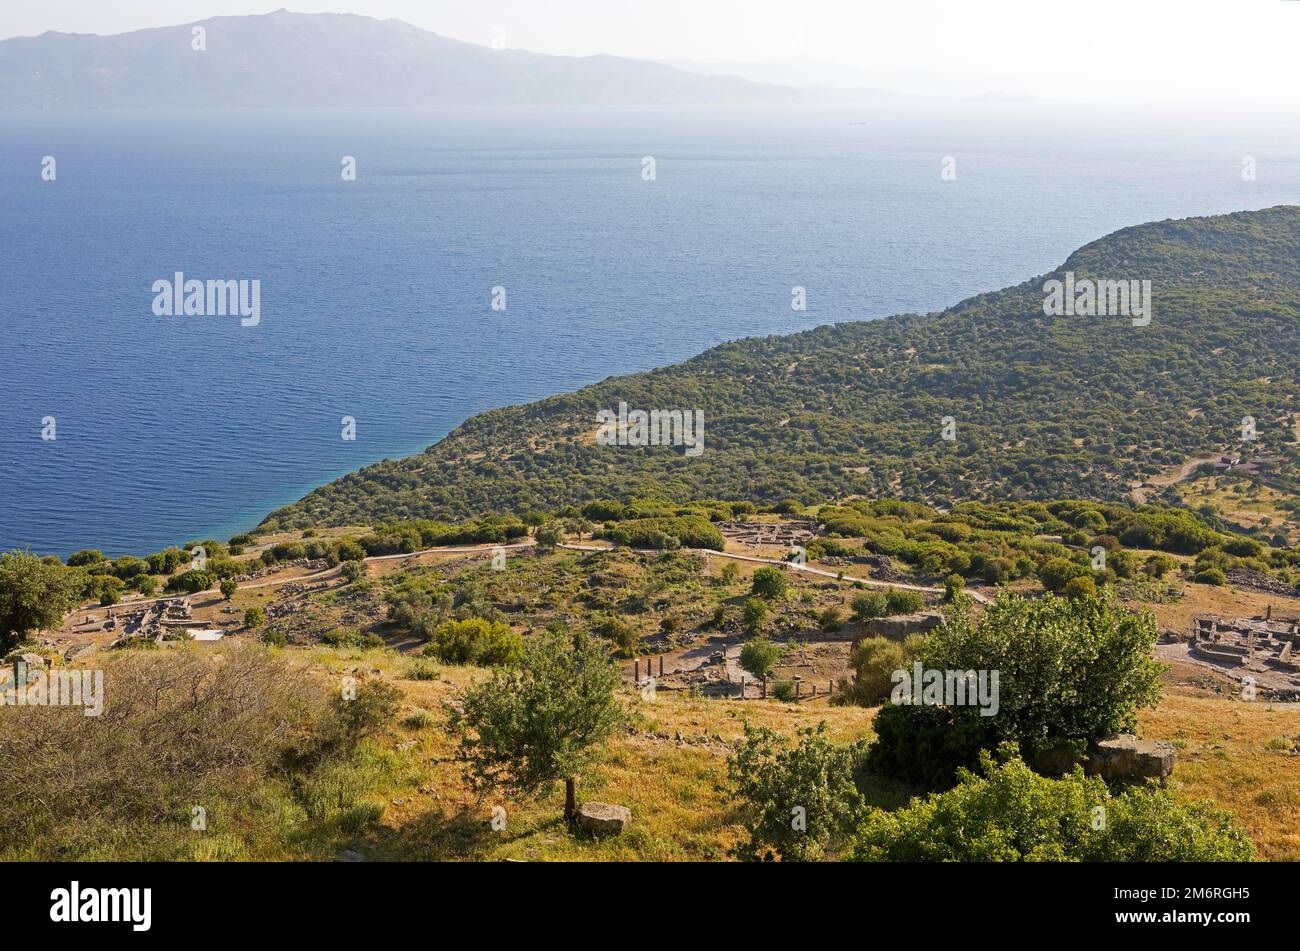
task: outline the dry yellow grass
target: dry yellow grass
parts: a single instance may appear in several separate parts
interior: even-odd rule
[[[399,680],[410,708],[433,712],[432,725],[396,728],[392,743],[412,753],[424,772],[418,788],[385,792],[391,802],[382,821],[357,840],[356,848],[374,859],[408,859],[663,861],[724,859],[743,832],[724,788],[727,753],[742,736],[744,719],[790,734],[824,720],[835,742],[869,739],[875,710],[832,707],[821,701],[796,706],[771,702],[702,700],[664,694],[653,704],[626,693],[631,729],[615,737],[596,776],[579,787],[579,798],[628,805],[635,818],[627,835],[602,842],[570,835],[561,820],[562,792],[558,789],[536,801],[513,801],[490,796],[480,801],[467,790],[453,757],[454,743],[442,730],[442,704],[483,672],[446,666],[434,681]],[[1300,824],[1294,820],[1300,803],[1300,754],[1285,751],[1300,743],[1300,707],[1195,697],[1177,689],[1141,718],[1143,736],[1171,740],[1179,747],[1179,761],[1171,787],[1182,797],[1211,799],[1237,814],[1266,860],[1300,860]],[[380,670],[398,679],[410,661],[379,651],[348,657],[323,651],[335,664]],[[887,808],[904,803],[908,790],[887,785],[867,790],[869,801]],[[497,804],[506,810],[506,829],[494,832],[488,822]]]

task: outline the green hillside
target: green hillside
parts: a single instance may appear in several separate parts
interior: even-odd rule
[[[268,526],[298,527],[426,517],[461,518],[506,511],[549,510],[598,498],[656,496],[675,501],[704,498],[821,501],[853,495],[921,500],[1087,498],[1121,500],[1144,475],[1238,444],[1243,416],[1255,418],[1259,440],[1249,450],[1281,455],[1272,468],[1282,482],[1299,472],[1293,415],[1300,407],[1300,206],[1130,227],[1079,249],[1054,273],[963,302],[944,312],[828,326],[796,335],[729,342],[677,366],[607,380],[580,391],[476,416],[420,455],[376,464],[323,487],[267,518]],[[1081,279],[1151,281],[1154,314],[1149,326],[1138,327],[1126,316],[1044,316],[1044,282],[1071,271]],[[679,447],[628,448],[599,445],[597,414],[622,402],[637,410],[701,410],[704,417],[704,452],[691,458]],[[944,417],[955,419],[956,441],[941,438]]]

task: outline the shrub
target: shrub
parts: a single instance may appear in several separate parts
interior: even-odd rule
[[[854,595],[851,601],[851,608],[854,619],[859,622],[863,622],[885,616],[887,609],[887,600],[883,592],[865,591]]]
[[[559,522],[552,521],[539,525],[534,532],[534,536],[537,547],[541,550],[548,551],[555,549],[563,541],[564,535],[563,528]]]
[[[997,766],[988,752],[981,755],[979,776],[963,769],[958,786],[891,812],[874,810],[866,816],[854,838],[852,858],[857,861],[981,861],[1187,862],[1251,861],[1255,853],[1249,839],[1233,818],[1210,802],[1183,804],[1162,788],[1134,786],[1114,795],[1101,778],[1084,776],[1081,769],[1059,780],[1038,776],[1007,746],[1000,751],[1006,761]]]
[[[592,630],[597,636],[609,641],[616,645],[621,656],[629,658],[637,656],[640,651],[642,638],[638,629],[628,622],[616,616],[611,615],[601,619],[594,625]]]
[[[765,681],[775,667],[781,656],[781,649],[770,641],[760,637],[755,637],[744,644],[740,653],[739,661],[742,668],[759,679]]]
[[[792,702],[796,700],[798,696],[796,685],[793,680],[782,680],[774,683],[771,689],[772,697],[776,700],[782,702]]]
[[[191,569],[170,579],[165,587],[168,592],[180,592],[193,594],[208,590],[214,587],[217,582],[215,574],[211,571],[204,569]]]
[[[908,615],[917,613],[924,608],[924,601],[920,594],[906,590],[889,590],[886,599],[886,614],[891,615]]]
[[[517,663],[522,655],[523,639],[505,624],[477,618],[448,621],[438,626],[434,633],[431,645],[433,655],[447,663],[486,666],[509,666]]]
[[[754,595],[769,600],[778,600],[784,598],[789,591],[790,583],[784,572],[780,569],[772,566],[766,566],[756,570],[753,575],[751,591]]]
[[[214,664],[212,650],[114,651],[97,660],[112,688],[105,692],[103,715],[89,718],[76,707],[43,707],[39,716],[0,716],[0,763],[23,763],[22,770],[0,769],[0,825],[7,833],[0,845],[0,859],[55,861],[173,861],[202,857],[216,836],[228,840],[231,854],[283,859],[286,843],[309,835],[299,794],[322,772],[351,767],[350,752],[338,743],[345,736],[329,682],[286,655],[273,655],[260,646],[228,642],[214,646],[222,661]],[[198,836],[190,828],[193,805],[221,803],[221,810],[208,809],[209,834]],[[78,781],[67,781],[73,763]]]
[[[976,625],[969,598],[950,608],[941,626],[924,640],[918,659],[926,671],[985,671],[989,684],[997,671],[997,716],[982,716],[980,706],[888,705],[877,714],[875,728],[878,738],[871,751],[872,767],[935,786],[953,782],[958,768],[975,766],[980,748],[991,749],[1006,740],[1017,744],[1028,759],[1065,747],[1080,749],[1090,741],[1136,730],[1138,709],[1159,701],[1161,667],[1152,657],[1157,633],[1153,615],[1129,613],[1108,591],[1100,596],[1072,601],[1050,595],[1033,600],[1006,593],[986,608]]]
[[[1194,577],[1194,581],[1197,583],[1215,586],[1222,586],[1226,580],[1225,572],[1219,568],[1212,567],[1203,569],[1197,572]]]
[[[262,607],[254,606],[246,609],[244,615],[244,626],[249,629],[258,627],[265,623],[265,613]]]
[[[131,589],[139,593],[146,598],[152,597],[157,593],[158,587],[157,582],[153,576],[146,574],[140,574],[133,577],[128,584]]]
[[[366,575],[366,569],[364,563],[358,560],[343,561],[340,571],[342,578],[349,584],[357,581]]]
[[[1072,600],[1085,600],[1097,597],[1097,587],[1093,578],[1086,575],[1082,575],[1074,577],[1066,584],[1062,593],[1065,598]]]
[[[843,613],[838,607],[832,606],[822,611],[818,618],[820,627],[823,632],[832,633],[838,631],[842,628],[844,621]]]
[[[825,723],[798,731],[796,745],[769,729],[745,724],[745,743],[727,760],[728,778],[734,798],[741,803],[749,840],[735,850],[740,857],[751,860],[779,858],[789,861],[810,861],[831,857],[863,814],[864,802],[852,779],[863,752],[862,744],[846,747],[835,746],[825,737]]]
[[[864,638],[853,645],[849,663],[855,674],[853,681],[842,680],[833,702],[840,704],[852,704],[864,706],[875,706],[888,700],[896,682],[895,672],[901,670],[910,672],[914,661],[920,652],[924,639],[924,635],[913,635],[901,642],[881,637]]]
[[[769,610],[765,602],[758,598],[751,597],[745,601],[742,610],[742,624],[745,631],[755,636],[761,633],[768,619]]]

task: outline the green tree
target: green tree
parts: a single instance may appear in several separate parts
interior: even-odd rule
[[[958,768],[975,766],[980,748],[993,749],[1006,740],[1015,743],[1028,760],[1065,749],[1081,752],[1089,742],[1136,730],[1138,709],[1155,705],[1161,694],[1159,679],[1164,668],[1153,657],[1157,634],[1154,615],[1131,613],[1107,588],[1099,596],[1070,600],[1050,595],[1032,600],[1006,592],[984,610],[977,624],[970,599],[964,596],[947,611],[943,623],[926,638],[918,658],[925,670],[983,672],[991,693],[995,671],[997,715],[985,716],[978,702],[943,706],[928,704],[885,705],[875,717],[877,740],[871,751],[872,768],[936,786],[952,783]]]
[[[755,637],[745,643],[741,650],[739,660],[741,667],[754,676],[765,682],[781,657],[781,649],[767,639],[760,637]]]
[[[767,621],[769,614],[769,610],[765,602],[758,598],[752,597],[745,600],[742,610],[742,625],[746,632],[754,636],[760,635]]]
[[[221,580],[219,587],[220,592],[224,600],[230,601],[238,590],[238,583],[232,578],[228,577]]]
[[[157,593],[158,587],[156,579],[152,576],[148,574],[140,574],[133,577],[129,583],[129,587],[139,593],[146,598],[152,597]]]
[[[254,606],[246,609],[244,616],[244,623],[245,627],[251,629],[259,627],[265,623],[265,611],[259,606]]]
[[[563,542],[564,534],[561,524],[557,521],[552,520],[538,526],[534,532],[534,537],[537,547],[543,551],[552,551]]]
[[[77,572],[56,564],[50,564],[28,552],[13,551],[0,555],[0,653],[10,650],[34,632],[60,625],[65,614],[77,606],[80,600],[82,584]]]
[[[741,803],[749,841],[736,850],[740,857],[751,860],[779,857],[788,861],[811,861],[830,857],[863,815],[864,802],[854,782],[854,774],[865,750],[862,744],[843,747],[832,744],[825,735],[825,723],[798,731],[798,742],[792,747],[787,738],[767,728],[744,723],[745,743],[727,760],[728,779],[735,799]]]
[[[495,668],[490,679],[468,689],[450,709],[450,728],[459,738],[457,757],[465,766],[468,781],[478,792],[496,788],[531,797],[559,780],[566,786],[565,820],[572,821],[577,811],[576,788],[578,781],[595,766],[604,744],[624,716],[615,692],[622,678],[598,640],[581,636],[571,640],[558,633],[547,633],[528,640],[517,668]]]
[[[755,570],[752,579],[752,593],[767,600],[778,600],[783,598],[787,595],[790,585],[789,580],[781,569],[771,566],[766,566]]]

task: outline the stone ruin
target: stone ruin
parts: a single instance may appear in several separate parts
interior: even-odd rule
[[[185,596],[155,601],[149,604],[123,610],[117,617],[110,616],[104,623],[103,630],[116,630],[121,623],[121,633],[111,646],[117,646],[132,639],[148,638],[159,642],[177,637],[177,630],[204,628],[207,623],[193,618],[190,599]]]
[[[718,525],[719,530],[728,540],[753,547],[776,546],[790,548],[803,545],[816,535],[816,523],[810,520],[804,521],[766,522],[756,521],[739,521],[723,522]]]
[[[1190,645],[1190,652],[1205,659],[1234,666],[1274,670],[1286,674],[1300,674],[1300,619],[1274,617],[1271,608],[1265,616],[1229,619],[1211,613],[1194,617]]]

